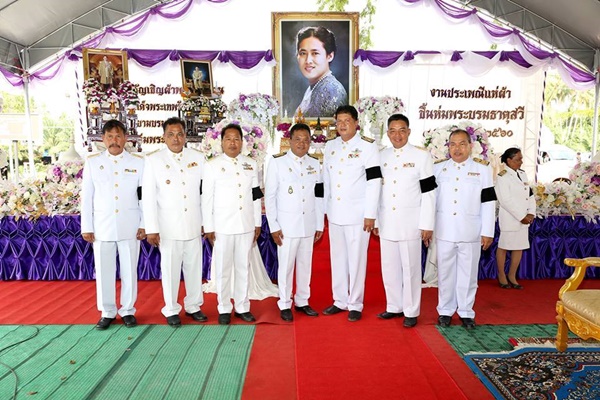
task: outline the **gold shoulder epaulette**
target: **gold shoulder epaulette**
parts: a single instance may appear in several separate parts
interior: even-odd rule
[[[368,137],[362,136],[361,135],[361,139],[366,141],[370,143],[374,143],[376,141],[373,139]]]
[[[130,153],[132,156],[143,159],[144,157],[145,156],[141,153]]]
[[[498,175],[498,176],[502,176],[506,174],[507,171],[505,170],[503,170],[499,172]]]
[[[155,149],[157,150],[154,150],[146,154],[146,156],[150,156],[150,155],[154,154],[159,151],[159,149]]]
[[[338,137],[334,137],[326,139],[326,142],[332,141],[336,139]]]
[[[308,156],[316,160],[319,160],[319,158],[313,154],[309,154],[307,153]]]
[[[427,149],[425,147],[421,146],[414,146],[415,148],[423,151],[427,151]]]
[[[200,153],[201,153],[203,152],[199,149],[191,147],[188,147],[188,149],[190,149]]]
[[[287,151],[283,151],[285,152],[281,152],[277,154],[274,154],[273,156],[274,158],[278,158],[283,156],[287,154]]]
[[[98,156],[101,154],[102,154],[102,152],[98,152],[87,156],[88,159]]]
[[[487,166],[491,163],[489,162],[479,158],[473,158],[473,162],[474,161],[480,164]]]
[[[443,162],[448,161],[447,157],[446,159],[443,159],[437,160],[433,163],[436,164]]]

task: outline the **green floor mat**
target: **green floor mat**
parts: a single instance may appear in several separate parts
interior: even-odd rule
[[[438,326],[438,330],[458,353],[462,357],[468,353],[481,353],[511,351],[513,347],[508,340],[515,337],[552,337],[556,335],[557,329],[556,324],[531,324],[527,325],[479,325],[474,329],[467,329],[458,325],[443,328]],[[575,337],[575,336],[569,333],[569,337]]]
[[[254,326],[185,325],[178,329],[163,325],[141,325],[134,328],[126,328],[122,325],[114,325],[105,331],[96,331],[92,325],[30,325],[18,326],[0,325],[0,370],[0,399],[13,399],[16,381],[17,399],[183,399],[240,399],[255,330]]]

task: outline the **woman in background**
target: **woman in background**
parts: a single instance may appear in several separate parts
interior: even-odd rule
[[[495,188],[499,206],[499,218],[500,234],[496,256],[498,272],[498,279],[500,287],[504,289],[512,288],[517,289],[524,289],[516,280],[516,275],[522,255],[523,250],[529,248],[529,226],[535,217],[536,202],[525,172],[519,168],[523,165],[523,157],[519,148],[508,148],[501,157],[501,161],[508,167],[499,173]],[[505,272],[505,264],[507,251],[512,251],[508,276]]]
[[[334,59],[336,48],[335,36],[329,29],[321,27],[305,27],[298,32],[296,41],[298,66],[303,76],[308,79],[309,85],[300,104],[296,110],[295,114],[310,118],[323,117],[332,117],[339,106],[347,104],[348,98],[346,89],[333,75],[330,69],[330,63]]]

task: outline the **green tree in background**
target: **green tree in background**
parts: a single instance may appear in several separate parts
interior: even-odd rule
[[[543,122],[551,131],[554,135],[556,143],[567,146],[577,151],[586,152],[591,151],[593,128],[594,106],[594,90],[575,90],[571,89],[565,84],[557,73],[552,72],[548,72],[546,78],[546,84]]]
[[[375,4],[377,0],[367,0],[363,9],[359,14],[360,18],[359,31],[359,48],[364,49],[369,49],[373,44],[371,40],[371,33],[373,29],[372,19],[375,14],[376,10]],[[329,11],[344,12],[350,0],[317,0],[318,11],[323,11],[325,10]]]

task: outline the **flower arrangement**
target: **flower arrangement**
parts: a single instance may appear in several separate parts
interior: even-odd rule
[[[464,130],[470,135],[473,146],[471,156],[486,160],[490,159],[493,152],[490,145],[487,131],[479,124],[476,124],[470,121],[462,121],[457,124],[447,125],[443,127],[427,131],[423,133],[424,137],[424,145],[430,152],[434,161],[449,158],[448,140],[451,133],[455,130],[460,129]]]
[[[569,173],[569,179],[584,192],[589,195],[591,194],[596,195],[600,194],[600,162],[588,161],[577,163]]]
[[[221,132],[222,128],[231,123],[239,124],[242,130],[244,142],[242,150],[242,154],[254,159],[259,165],[263,165],[267,152],[267,139],[264,126],[257,124],[249,124],[233,119],[223,119],[215,125],[207,130],[202,141],[200,150],[204,153],[207,160],[212,158],[222,153],[221,138]]]
[[[325,143],[327,140],[327,138],[325,134],[321,133],[322,134],[313,134],[311,137],[311,138],[312,143],[320,143],[318,144]]]
[[[382,132],[385,124],[390,115],[397,113],[402,113],[405,111],[404,104],[400,98],[391,96],[375,97],[369,96],[371,97],[362,97],[354,105],[359,114],[359,123],[361,127],[365,127],[367,121],[371,126],[379,128]]]
[[[552,215],[569,215],[573,217],[577,215],[581,215],[585,217],[587,221],[592,221],[597,218],[600,204],[600,196],[587,197],[583,194],[578,186],[572,183],[559,181],[548,184],[538,184],[535,193],[537,207],[536,212],[538,217],[543,218]]]
[[[132,105],[137,107],[140,101],[138,93],[138,89],[139,85],[135,84],[128,80],[124,80],[119,86],[117,92],[118,96],[125,106],[129,106]]]
[[[86,101],[90,107],[99,107],[102,100],[103,92],[100,84],[97,80],[93,78],[88,78],[83,84],[83,91],[86,97]]]
[[[279,104],[276,98],[267,94],[255,93],[246,95],[241,94],[229,104],[228,111],[228,115],[230,119],[237,120],[245,123],[265,126],[270,134],[272,142],[274,139],[274,133],[273,129],[275,125],[275,119],[279,112]]]
[[[283,123],[279,123],[276,128],[278,130],[276,131],[282,132],[282,138],[286,138],[289,139],[290,137],[290,132],[289,132],[292,125],[293,124],[285,122]]]
[[[51,182],[58,183],[66,184],[71,182],[80,183],[82,178],[84,164],[84,160],[71,160],[73,161],[58,162],[48,168],[46,175],[46,180]]]

